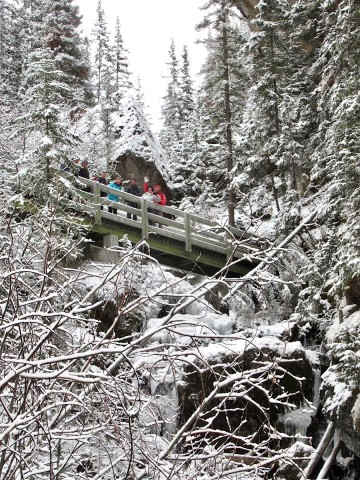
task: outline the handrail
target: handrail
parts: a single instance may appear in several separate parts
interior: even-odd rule
[[[201,216],[179,210],[173,207],[159,205],[137,196],[110,187],[93,180],[75,176],[77,186],[76,193],[86,202],[77,204],[80,211],[93,214],[95,224],[101,224],[103,220],[108,220],[141,230],[143,238],[153,233],[166,238],[185,243],[185,252],[190,252],[196,247],[229,257],[241,258],[245,255],[249,260],[257,251],[256,244],[258,239],[247,232],[231,227],[224,227]],[[119,197],[119,202],[112,201],[101,195],[101,192]],[[110,213],[104,208],[109,205],[117,210],[118,214]],[[61,171],[61,177],[74,179],[73,175]],[[241,241],[245,239],[249,242],[254,239],[256,243],[252,245],[243,245]],[[83,190],[81,185],[90,187],[90,192]],[[136,216],[137,220],[132,219]]]

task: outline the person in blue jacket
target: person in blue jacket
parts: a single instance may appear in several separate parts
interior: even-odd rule
[[[121,177],[117,177],[115,181],[111,182],[108,186],[112,188],[116,189],[120,191],[122,190],[122,179]],[[115,195],[111,193],[108,193],[107,197],[109,201],[110,200],[115,202],[119,202],[119,196]],[[108,209],[109,213],[117,214],[117,209],[111,206],[108,206]]]

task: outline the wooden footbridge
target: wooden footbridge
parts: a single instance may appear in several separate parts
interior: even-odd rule
[[[228,226],[224,227],[198,215],[182,211],[172,207],[155,205],[142,198],[103,185],[95,181],[79,178],[82,184],[86,185],[88,191],[78,188],[74,194],[80,200],[75,202],[76,208],[89,218],[90,230],[89,234],[97,246],[110,247],[118,246],[120,241],[125,238],[134,244],[145,240],[150,249],[151,255],[158,259],[161,263],[184,269],[208,274],[220,270],[228,265],[231,275],[242,276],[252,270],[259,262],[258,258],[259,246],[258,239],[247,232]],[[100,194],[106,194],[110,193],[120,198],[118,202],[111,201]],[[117,209],[117,215],[108,211],[108,206]],[[127,202],[131,202],[138,207],[128,206]]]

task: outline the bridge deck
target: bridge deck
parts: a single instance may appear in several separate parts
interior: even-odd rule
[[[80,178],[81,183],[85,184],[92,191],[76,190],[80,199],[76,208],[91,217],[91,231],[94,235],[103,236],[112,235],[117,241],[125,236],[134,244],[144,239],[153,253],[164,263],[169,263],[188,270],[197,266],[200,271],[206,267],[210,267],[217,270],[236,260],[236,264],[231,266],[229,270],[238,275],[243,275],[247,273],[259,263],[257,258],[259,250],[258,239],[247,232],[235,228],[214,223],[203,217],[176,209],[171,207],[156,205],[143,199],[124,192],[116,190],[92,180]],[[119,198],[119,202],[113,202],[101,196],[99,192],[111,193]],[[117,209],[117,214],[107,212],[109,206]],[[138,207],[128,206],[127,202],[131,202]],[[137,221],[128,216],[137,215]],[[156,224],[149,226],[149,220]],[[155,208],[156,212],[148,212]]]

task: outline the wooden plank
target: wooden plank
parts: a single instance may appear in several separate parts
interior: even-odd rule
[[[95,223],[99,224],[100,222],[101,224],[101,216],[100,197],[100,187],[99,189],[100,184],[98,183],[94,185],[94,196],[93,200],[95,207]]]
[[[227,248],[223,247],[222,246],[208,243],[205,239],[196,238],[192,237],[192,245],[195,246],[202,248],[208,251],[217,253],[226,256],[227,252]]]
[[[212,221],[203,217],[194,214],[190,214],[190,220],[193,222],[208,226],[215,228],[224,228],[219,225]]]

